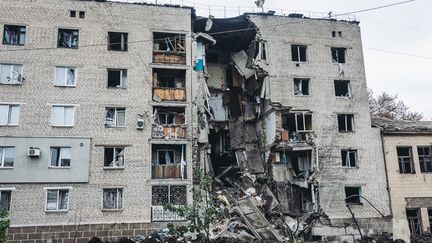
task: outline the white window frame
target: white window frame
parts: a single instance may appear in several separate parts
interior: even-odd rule
[[[106,107],[105,122],[105,126],[108,127],[118,127],[122,128],[126,127],[126,108],[122,107]],[[124,125],[118,125],[118,110],[124,110]],[[109,121],[108,118],[108,110],[110,109],[114,109],[114,117],[113,121]]]
[[[54,86],[65,87],[76,87],[77,81],[77,75],[78,75],[76,67],[62,66],[56,66],[55,69],[54,82]],[[74,77],[73,84],[67,84],[68,78],[68,73],[69,69],[74,70]],[[63,70],[65,74],[64,77],[64,79],[62,83],[57,83],[57,78],[59,70]]]
[[[291,47],[291,51],[294,46],[297,50],[297,59],[298,59],[297,61],[293,60],[291,60],[295,63],[307,63],[308,61],[308,46],[303,44],[304,45],[300,44],[292,44]],[[301,55],[300,48],[301,48],[304,47],[305,49],[305,59],[306,59],[305,61],[301,61]],[[294,59],[294,57],[291,58]]]
[[[46,187],[45,189],[44,187],[45,193],[45,212],[68,212],[70,207],[70,192],[72,188],[73,187]],[[48,191],[57,191],[57,198],[56,209],[48,209]],[[60,195],[60,191],[67,191],[67,198],[66,209],[59,209],[60,205],[60,199],[61,201]]]
[[[343,130],[339,130],[339,127],[338,128],[339,132],[354,132],[355,130],[354,114],[347,114],[343,113],[345,114],[338,114],[338,116],[344,116],[345,129]],[[348,130],[348,125],[349,123],[347,122],[351,122],[351,124],[352,130]],[[339,124],[337,125],[339,126]],[[350,118],[352,119],[349,119]]]
[[[9,207],[10,206],[9,210],[6,211],[10,212],[11,211],[12,205],[12,199],[13,191],[15,191],[15,190],[14,186],[13,188],[0,188],[0,202],[1,200],[1,192],[10,192],[11,196],[10,197]]]
[[[60,105],[52,105],[52,111],[51,122],[51,126],[56,127],[73,127],[75,124],[75,110],[76,106],[74,105],[64,105],[58,104]],[[55,124],[55,115],[54,111],[55,107],[62,107],[63,109],[63,115],[62,124]],[[72,112],[72,123],[70,124],[66,124],[66,109],[71,109],[69,108],[73,109]]]
[[[120,211],[124,210],[124,187],[108,187],[102,189],[101,207],[102,212],[103,211]],[[105,190],[117,190],[117,195],[116,200],[117,208],[114,209],[110,208],[104,208],[104,194]],[[118,207],[120,202],[119,197],[120,194],[119,193],[121,190],[121,208]]]
[[[23,66],[22,64],[4,63],[0,63],[0,84],[11,85],[22,84],[23,80]],[[3,69],[2,66],[6,66],[6,65],[10,66],[9,76],[5,76],[10,79],[8,80],[10,81],[2,80],[1,79],[2,75],[1,70]],[[19,68],[20,70],[19,75],[18,73],[17,75],[14,70],[15,68]],[[15,73],[17,77],[13,76],[15,75]]]
[[[127,79],[128,72],[127,69],[126,69],[108,68],[107,71],[107,86],[108,88],[112,88],[127,89],[128,84]],[[120,85],[115,87],[113,86],[109,86],[109,72],[111,71],[119,71],[120,73]]]
[[[7,118],[6,123],[1,123],[0,122],[0,126],[18,126],[19,124],[20,106],[21,105],[15,104],[6,104],[0,103],[0,106],[7,106]],[[16,117],[16,122],[11,119],[13,119],[12,115],[14,114],[15,111]],[[16,109],[14,112],[14,108]],[[1,122],[1,119],[0,121]]]
[[[302,112],[304,113],[295,113],[295,120],[297,132],[309,132],[313,131],[313,118],[312,113],[308,113]],[[306,130],[306,124],[305,115],[310,115],[311,117],[311,130]],[[299,125],[298,116],[302,116],[303,118],[303,129],[301,130],[299,129]]]
[[[297,96],[310,96],[311,92],[310,85],[310,79],[306,78],[294,78],[294,95]],[[302,93],[303,89],[303,85],[302,84],[303,82],[307,82],[308,86],[308,94],[304,94]],[[300,81],[298,83],[298,90],[296,90],[296,81]]]
[[[103,161],[104,165],[103,164],[104,169],[113,169],[118,168],[120,169],[125,167],[125,148],[127,147],[123,146],[105,146],[104,149],[104,157]],[[111,164],[113,165],[109,166],[105,165],[105,155],[106,149],[112,149],[113,157],[113,161],[111,161]],[[121,166],[116,165],[116,159],[115,161],[116,153],[116,149],[122,149],[123,155],[123,165]]]
[[[50,149],[50,154],[49,167],[52,168],[70,168],[72,163],[72,148],[67,146],[51,146]],[[56,165],[52,165],[52,155],[51,150],[54,149],[58,149],[59,157],[57,161],[56,160]],[[69,150],[70,157],[69,158],[65,157],[62,157],[63,153],[61,152],[68,148]],[[61,163],[62,159],[69,159],[69,166],[63,166]]]
[[[0,169],[10,169],[14,167],[15,159],[16,159],[15,148],[14,146],[0,146]],[[12,148],[13,150],[14,155],[13,159],[13,165],[11,166],[4,166],[5,153],[5,149],[9,149]]]
[[[331,55],[332,63],[335,64],[346,64],[347,62],[347,50],[349,49],[342,47],[331,47]],[[339,49],[343,49],[344,51],[344,62],[340,62],[339,51],[338,51]],[[336,56],[337,60],[334,60],[333,57],[333,49],[335,49],[336,51]]]
[[[347,168],[357,168],[359,167],[358,150],[354,149],[342,149],[341,152],[341,159],[342,167]],[[351,159],[350,154],[351,154],[354,153],[355,163],[355,165],[353,166],[351,166]],[[345,165],[343,165],[343,158],[342,153],[346,153],[345,158],[346,158]]]

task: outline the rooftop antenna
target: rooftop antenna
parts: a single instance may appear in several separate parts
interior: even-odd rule
[[[256,6],[262,9],[262,12],[264,12],[264,10],[263,6],[265,2],[265,0],[256,0],[255,2]]]

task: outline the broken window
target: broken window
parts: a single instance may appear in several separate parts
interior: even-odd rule
[[[9,168],[13,167],[15,158],[15,147],[0,147],[0,168]]]
[[[124,167],[124,153],[125,147],[105,147],[104,150],[104,167],[110,167],[112,168],[121,167],[119,168]]]
[[[342,37],[342,32],[340,31],[337,32],[338,36],[338,37]]]
[[[294,79],[294,94],[297,95],[309,95],[309,84],[310,80],[308,79],[296,79],[298,78]]]
[[[336,97],[351,97],[351,94],[350,81],[346,80],[334,80],[334,84],[335,94]]]
[[[11,207],[11,199],[12,191],[10,190],[0,190],[0,210],[3,210],[10,211]]]
[[[55,85],[60,86],[76,86],[76,68],[74,67],[56,67],[55,70]]]
[[[105,126],[108,127],[125,127],[125,108],[109,107],[107,107],[106,110],[106,117]]]
[[[305,45],[291,45],[292,59],[292,61],[297,62],[306,62],[307,60],[307,46]]]
[[[12,105],[4,104],[0,104],[0,126],[14,126],[18,125],[19,121],[19,117],[20,107],[19,105],[10,104]]]
[[[412,149],[411,147],[397,147],[397,152],[399,167],[399,171],[402,175],[403,174],[415,173],[414,166],[413,162]]]
[[[332,31],[332,37],[336,37],[336,31]]]
[[[74,126],[74,113],[75,107],[73,106],[59,106],[55,105],[52,109],[52,116],[51,125],[54,126]]]
[[[167,185],[165,186],[152,186],[152,220],[155,221],[180,220],[185,220],[185,218],[180,216],[175,213],[168,210],[163,207],[166,205],[171,205],[175,207],[182,206],[186,205],[187,199],[186,186],[182,185],[175,186],[173,185]]]
[[[427,210],[428,210],[429,226],[429,231],[432,231],[432,208],[428,208]]]
[[[331,50],[332,58],[332,62],[335,63],[346,63],[346,48],[338,48],[332,47]]]
[[[361,197],[361,187],[345,187],[345,202],[348,204],[361,204],[360,195]]]
[[[263,41],[256,41],[255,44],[255,59],[258,60],[267,60],[267,42]]]
[[[108,69],[108,87],[123,88],[127,88],[127,70],[125,69]]]
[[[59,29],[58,32],[58,38],[57,47],[62,48],[78,48],[79,32],[78,30],[68,29]]]
[[[119,210],[123,209],[123,188],[108,188],[103,190],[102,210]]]
[[[46,211],[66,211],[68,210],[69,198],[69,189],[49,189],[47,190],[46,201]]]
[[[71,147],[51,147],[50,149],[51,157],[51,161],[50,166],[53,167],[70,167],[71,163]]]
[[[284,115],[283,120],[283,125],[284,129],[289,131],[290,132],[305,132],[312,131],[312,114],[310,113],[289,113]]]
[[[153,145],[152,150],[152,168],[153,166],[152,174],[152,178],[171,178],[186,179],[186,145]]]
[[[73,18],[77,17],[76,16],[76,11],[72,10],[70,11],[69,12],[69,16]]]
[[[8,45],[24,45],[25,43],[26,27],[24,26],[9,25],[5,25],[4,27],[3,40],[3,44]]]
[[[415,235],[421,235],[422,233],[421,216],[420,209],[418,208],[412,208],[408,209],[407,207],[406,212],[407,218],[409,226],[410,231],[412,236]]]
[[[185,52],[185,35],[183,34],[167,33],[156,32],[153,34],[154,40],[154,44],[153,42],[154,49],[152,49],[156,51],[175,52]]]
[[[338,114],[337,116],[338,120],[338,124],[339,132],[350,132],[354,131],[354,115],[352,114]]]
[[[175,139],[182,138],[180,139],[186,138],[187,132],[187,128],[185,125],[185,107],[154,107],[153,112],[154,118],[154,122],[152,125],[152,137],[155,138]]]
[[[163,69],[153,69],[153,89],[154,93],[153,99],[157,101],[183,101],[186,99],[185,84],[185,70]]]
[[[358,158],[357,154],[357,150],[341,150],[342,162],[342,166],[345,167],[357,167],[357,158]]]
[[[108,32],[108,50],[121,51],[127,51],[128,45],[128,33],[112,32]]]
[[[85,16],[85,11],[79,11],[79,18],[84,18]]]
[[[23,80],[22,75],[23,65],[19,64],[0,64],[0,84],[22,84]]]
[[[421,173],[427,173],[432,172],[432,160],[431,147],[427,146],[423,146],[421,147],[417,147],[417,148],[419,159]]]

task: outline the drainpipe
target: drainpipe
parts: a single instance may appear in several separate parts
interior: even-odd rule
[[[384,139],[384,135],[383,130],[382,132],[380,128],[380,133],[382,149],[384,164],[387,187],[387,190],[389,198],[389,205],[390,213],[391,217],[393,215],[392,210],[392,206],[391,208],[392,202],[390,193],[390,189],[388,176],[387,163],[385,153]]]

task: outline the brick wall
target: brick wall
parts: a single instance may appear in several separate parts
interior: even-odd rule
[[[115,224],[96,224],[72,225],[35,226],[23,227],[10,227],[8,234],[8,243],[68,243],[87,243],[89,239],[95,236],[103,240],[116,240],[123,237],[130,238],[137,237],[150,234],[162,226],[160,224],[152,223],[122,223],[118,224],[114,223]]]

